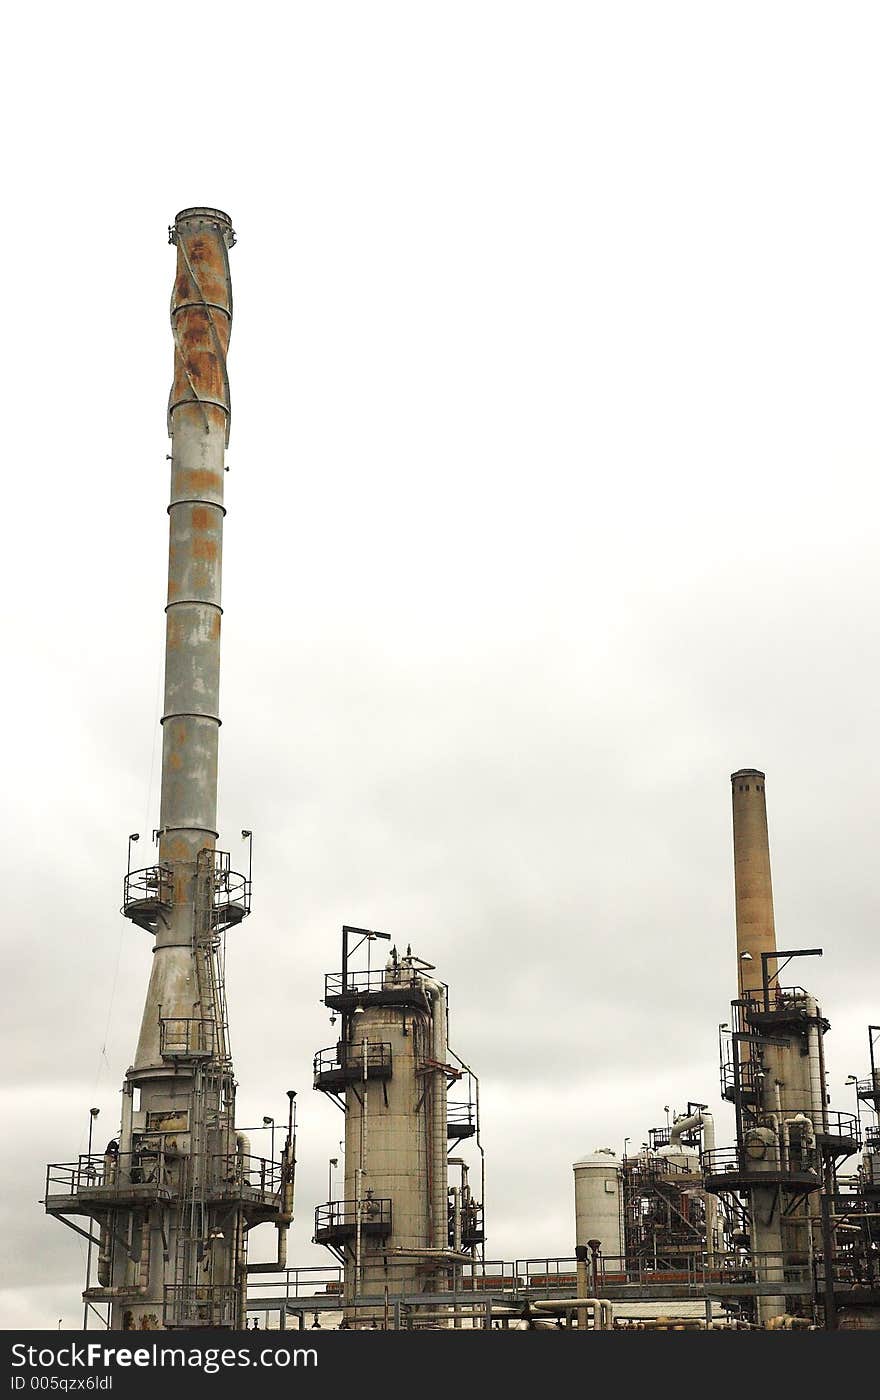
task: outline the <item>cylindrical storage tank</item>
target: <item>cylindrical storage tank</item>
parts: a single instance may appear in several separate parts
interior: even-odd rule
[[[599,1240],[602,1255],[608,1260],[624,1258],[624,1247],[621,1168],[617,1156],[611,1148],[599,1148],[574,1163],[576,1246],[587,1246],[590,1240]]]
[[[697,1150],[680,1146],[659,1147],[656,1153],[656,1159],[672,1168],[674,1173],[688,1173],[696,1175],[700,1173],[700,1155]]]

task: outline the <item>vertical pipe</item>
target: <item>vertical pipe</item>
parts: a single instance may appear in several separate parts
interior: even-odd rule
[[[760,991],[762,983],[761,953],[776,951],[776,942],[765,792],[765,776],[760,770],[744,769],[731,774],[732,794],[738,991],[739,998]],[[770,959],[767,972],[771,977],[775,971],[775,963]]]
[[[432,1115],[431,1138],[432,1166],[431,1170],[432,1192],[431,1210],[432,1220],[432,1245],[436,1250],[448,1249],[447,1185],[448,1181],[447,1162],[447,1088],[445,1067],[447,1060],[447,1007],[445,986],[434,982],[432,1005],[432,1057],[435,1063],[432,1091]]]
[[[360,1295],[362,1271],[362,1229],[363,1207],[363,1179],[365,1167],[368,1100],[368,1041],[366,1037],[361,1041],[362,1053],[362,1104],[360,1120],[359,1160],[356,1175],[356,1235],[354,1293],[356,1302]],[[357,1312],[354,1320],[357,1325]]]

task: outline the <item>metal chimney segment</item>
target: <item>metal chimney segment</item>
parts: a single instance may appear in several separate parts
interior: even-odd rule
[[[743,769],[731,774],[732,793],[738,996],[760,992],[763,980],[761,954],[775,952],[776,941],[765,790],[765,774],[757,769]],[[770,975],[776,970],[774,963],[768,967]]]
[[[226,1053],[226,1027],[209,974],[206,989],[200,985],[191,942],[198,863],[208,884],[215,873],[219,706],[224,456],[229,433],[230,403],[226,359],[232,323],[232,298],[228,251],[236,239],[228,216],[217,209],[195,208],[180,212],[168,234],[178,253],[171,303],[171,323],[174,342],[174,371],[168,409],[168,430],[172,441],[161,792],[158,869],[153,877],[156,890],[172,897],[164,918],[148,918],[156,939],[154,963],[134,1068],[139,1071],[163,1066],[159,1042],[161,1018],[191,1016],[193,1007],[215,1022],[218,1053]],[[236,922],[247,912],[246,901],[230,901],[226,923]]]

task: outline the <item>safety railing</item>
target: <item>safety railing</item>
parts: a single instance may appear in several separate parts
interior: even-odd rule
[[[45,1195],[47,1205],[61,1198],[98,1196],[108,1199],[134,1194],[137,1198],[150,1194],[150,1188],[169,1199],[183,1186],[182,1166],[188,1155],[170,1145],[146,1146],[130,1153],[81,1155],[75,1162],[51,1164],[47,1167]],[[225,1154],[213,1154],[208,1160],[208,1170],[204,1188],[208,1196],[248,1200],[269,1200],[280,1195],[282,1180],[282,1163],[231,1151]]]
[[[343,973],[329,973],[325,975],[325,998],[349,997],[363,995],[368,997],[379,993],[417,991],[424,996],[423,975],[414,969],[398,967],[394,969],[360,970]]]
[[[156,864],[139,870],[128,871],[124,879],[122,914],[144,929],[153,930],[160,915],[169,910],[174,903],[174,881],[172,869],[164,864]]]
[[[280,1275],[271,1264],[266,1275],[261,1277],[259,1264],[248,1264],[248,1288],[249,1306],[259,1308],[264,1300],[282,1298],[288,1302],[302,1300],[314,1305],[317,1299],[327,1296],[328,1307],[341,1304],[344,1284],[344,1269],[340,1266],[298,1266],[286,1270]],[[471,1262],[447,1266],[448,1286],[451,1292],[501,1293],[515,1291],[522,1283],[512,1261],[475,1259]],[[412,1260],[387,1257],[383,1270],[392,1296],[412,1287]]]
[[[126,1154],[116,1153],[81,1155],[73,1162],[48,1165],[45,1196],[47,1208],[60,1198],[71,1197],[113,1200],[127,1195],[141,1198],[153,1195],[171,1198],[180,1183],[180,1153],[159,1147]]]
[[[723,1286],[753,1285],[760,1281],[765,1264],[763,1255],[744,1256],[734,1252],[718,1252],[711,1258],[704,1252],[683,1255],[673,1264],[599,1253],[586,1261],[587,1288],[599,1296],[623,1296],[643,1288],[648,1296],[653,1289],[658,1296],[701,1297],[708,1291],[723,1292]],[[573,1256],[518,1259],[515,1264],[518,1292],[527,1297],[551,1297],[569,1293],[574,1297],[578,1284],[578,1261]],[[811,1276],[809,1264],[798,1264],[785,1268],[784,1279],[803,1288],[809,1284]],[[778,1255],[766,1255],[767,1266],[778,1266]]]
[[[458,1224],[460,1235],[460,1242],[463,1248],[469,1248],[484,1241],[483,1209],[481,1204],[472,1200],[467,1200],[460,1210],[460,1218]],[[448,1214],[448,1243],[451,1248],[455,1246],[456,1221],[454,1208],[451,1202]]]
[[[353,1236],[359,1229],[365,1234],[390,1234],[392,1223],[392,1203],[390,1199],[365,1196],[360,1202],[353,1200],[332,1201],[318,1206],[315,1212],[315,1240],[319,1243]]]
[[[702,1152],[700,1160],[704,1177],[722,1181],[729,1176],[734,1190],[736,1181],[748,1178],[759,1184],[761,1176],[798,1177],[802,1185],[806,1179],[815,1178],[817,1186],[821,1179],[821,1156],[818,1149],[807,1147],[799,1143],[784,1144],[763,1142],[756,1140],[742,1146],[721,1148]]]
[[[654,1155],[646,1153],[626,1159],[627,1170],[631,1171],[634,1189],[638,1189],[640,1184],[659,1183],[674,1177],[692,1177],[697,1168],[695,1156],[693,1166],[673,1161],[666,1155]]]
[[[212,1058],[216,1054],[217,1028],[215,1020],[203,1018],[160,1018],[160,1053],[163,1058],[171,1060],[200,1059]]]
[[[80,1156],[75,1162],[49,1164],[47,1168],[45,1191],[45,1197],[47,1201],[55,1197],[69,1197],[111,1184],[112,1180],[108,1172],[103,1155]]]
[[[122,913],[144,928],[153,928],[159,914],[170,909],[174,902],[174,874],[171,866],[163,863],[128,872],[124,879]],[[251,913],[252,882],[250,877],[231,869],[230,853],[219,850],[214,850],[214,867],[212,926],[217,934],[246,917]]]
[[[315,1088],[323,1087],[319,1081],[336,1078],[352,1078],[363,1074],[365,1062],[368,1077],[390,1073],[392,1062],[392,1047],[390,1043],[365,1041],[367,1042],[340,1043],[316,1053],[313,1064]]]
[[[873,1078],[870,1076],[858,1080],[855,1087],[857,1094],[860,1099],[873,1100],[875,1096],[880,1097],[880,1069],[875,1071]]]
[[[219,933],[243,920],[251,913],[252,881],[250,877],[231,869],[231,859],[228,852],[215,850],[215,857],[213,922],[215,930]]]
[[[255,1199],[267,1201],[280,1196],[283,1177],[283,1167],[281,1162],[236,1152],[214,1155],[211,1160],[214,1188],[220,1195],[240,1199]]]
[[[474,1101],[447,1100],[447,1134],[448,1138],[460,1139],[474,1135],[477,1128],[477,1120],[476,1105]]]
[[[768,1003],[765,1007],[763,990],[757,991],[744,998],[746,1019],[751,1020],[755,1014],[762,1015],[769,1013],[796,1012],[804,1009],[809,993],[801,986],[781,987],[771,982],[768,987]]]
[[[650,1128],[648,1136],[649,1146],[655,1150],[661,1147],[669,1146],[671,1142],[672,1126]],[[701,1141],[701,1129],[697,1127],[682,1132],[679,1139],[681,1146],[685,1148],[698,1148]]]
[[[823,1108],[818,1112],[807,1106],[802,1108],[784,1109],[779,1116],[790,1132],[798,1132],[800,1123],[794,1120],[809,1120],[816,1135],[829,1146],[841,1145],[860,1142],[860,1131],[857,1117],[854,1113]]]
[[[755,1100],[758,1096],[760,1082],[758,1078],[759,1065],[757,1061],[747,1058],[742,1058],[737,1062],[732,1059],[721,1063],[721,1095],[727,1101],[734,1101],[737,1091],[747,1100]]]

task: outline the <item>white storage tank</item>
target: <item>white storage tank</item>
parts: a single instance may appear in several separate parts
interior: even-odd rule
[[[575,1162],[573,1166],[575,1187],[576,1245],[585,1247],[590,1240],[599,1240],[602,1255],[609,1259],[624,1256],[621,1166],[614,1151],[609,1148],[600,1148]]]

